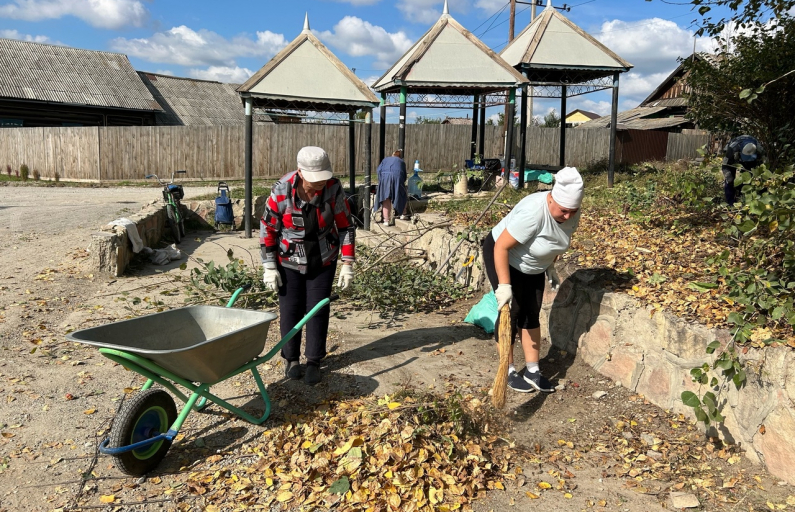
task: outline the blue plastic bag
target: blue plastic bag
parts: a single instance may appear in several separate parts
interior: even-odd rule
[[[497,301],[493,291],[489,291],[476,305],[472,307],[464,321],[483,328],[486,333],[490,334],[494,332],[498,314]]]

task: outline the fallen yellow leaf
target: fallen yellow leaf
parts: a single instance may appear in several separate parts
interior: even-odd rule
[[[89,415],[94,414],[96,411],[95,407],[90,409],[86,410],[85,409],[84,414]]]
[[[115,495],[103,495],[101,496],[100,497],[100,502],[103,503],[112,503],[116,500]]]

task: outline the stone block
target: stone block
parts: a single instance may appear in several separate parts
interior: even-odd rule
[[[667,409],[671,407],[674,400],[673,391],[674,384],[672,381],[672,377],[675,373],[672,365],[659,355],[646,353],[644,356],[644,369],[638,380],[635,391],[641,394],[653,403]]]
[[[598,369],[599,373],[608,377],[626,387],[630,389],[635,389],[639,378],[643,369],[642,364],[642,355],[637,354],[622,350],[619,348],[614,348],[609,360],[605,360],[603,364]]]
[[[785,406],[781,406],[774,410],[764,421],[764,433],[758,433],[754,438],[753,446],[762,456],[769,471],[773,474],[791,484],[795,484],[795,446],[792,441],[795,437],[795,418],[790,408]]]
[[[93,233],[90,246],[91,268],[100,273],[108,273],[115,276],[117,271],[117,246],[119,242],[118,236],[110,232],[102,231]]]
[[[584,333],[579,340],[579,346],[578,353],[584,360],[598,371],[605,362],[608,354],[611,352],[614,342],[615,321],[612,317],[605,315],[600,315],[588,331]]]

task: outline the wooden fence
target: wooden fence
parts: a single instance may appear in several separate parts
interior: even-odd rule
[[[188,170],[187,178],[220,179],[242,179],[244,175],[244,130],[242,126],[220,127],[164,127],[0,128],[0,171],[9,166],[16,171],[23,163],[50,179],[57,174],[64,180],[140,180],[149,172],[165,176],[178,169]],[[329,153],[335,173],[342,176],[348,172],[348,126],[300,124],[254,125],[253,134],[253,175],[258,178],[276,178],[295,168],[295,155],[303,145],[319,145]],[[469,156],[471,127],[456,125],[407,125],[405,157],[410,169],[415,159],[419,159],[423,170],[434,171],[461,168]],[[605,129],[566,129],[566,165],[583,167],[608,158],[609,131]],[[556,166],[559,161],[559,129],[534,127],[527,131],[527,165]],[[666,160],[697,157],[697,149],[710,140],[707,135],[669,134]],[[503,153],[502,129],[496,126],[485,126],[485,157],[497,157]],[[362,175],[364,168],[364,125],[356,124],[356,173]],[[386,125],[385,152],[387,156],[397,147],[398,125]],[[372,125],[372,174],[378,165],[379,125]],[[643,144],[636,144],[632,152],[632,162],[659,157],[659,148],[646,158]],[[617,150],[617,162],[623,162],[622,152]],[[518,133],[514,155],[518,157]]]

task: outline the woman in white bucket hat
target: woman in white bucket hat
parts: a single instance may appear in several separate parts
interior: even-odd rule
[[[541,391],[549,393],[554,392],[554,385],[540,373],[539,362],[541,336],[539,316],[547,280],[555,291],[560,283],[553,262],[569,248],[571,237],[578,225],[583,194],[583,180],[575,167],[566,167],[556,173],[554,186],[551,192],[537,192],[522,199],[493,229],[483,242],[483,255],[486,274],[494,290],[499,311],[505,303],[510,305],[512,333],[512,344],[517,332],[520,336],[526,367],[518,372],[514,366],[513,345],[508,355],[509,364],[508,387],[519,392]],[[495,339],[499,340],[499,318],[495,323]]]
[[[338,284],[341,289],[347,288],[353,280],[353,264],[355,257],[355,229],[349,205],[339,180],[333,177],[331,164],[327,153],[320,147],[306,146],[299,151],[297,157],[297,169],[283,176],[273,187],[261,222],[260,233],[261,257],[264,269],[263,282],[269,288],[278,292],[281,336],[285,336],[317,303],[330,296],[338,258],[341,253],[342,264]],[[307,384],[314,385],[321,381],[320,362],[325,357],[330,310],[327,305],[306,323],[306,369],[300,366],[301,330],[283,346],[281,353],[285,363],[285,373],[288,378],[297,379],[303,378]]]

